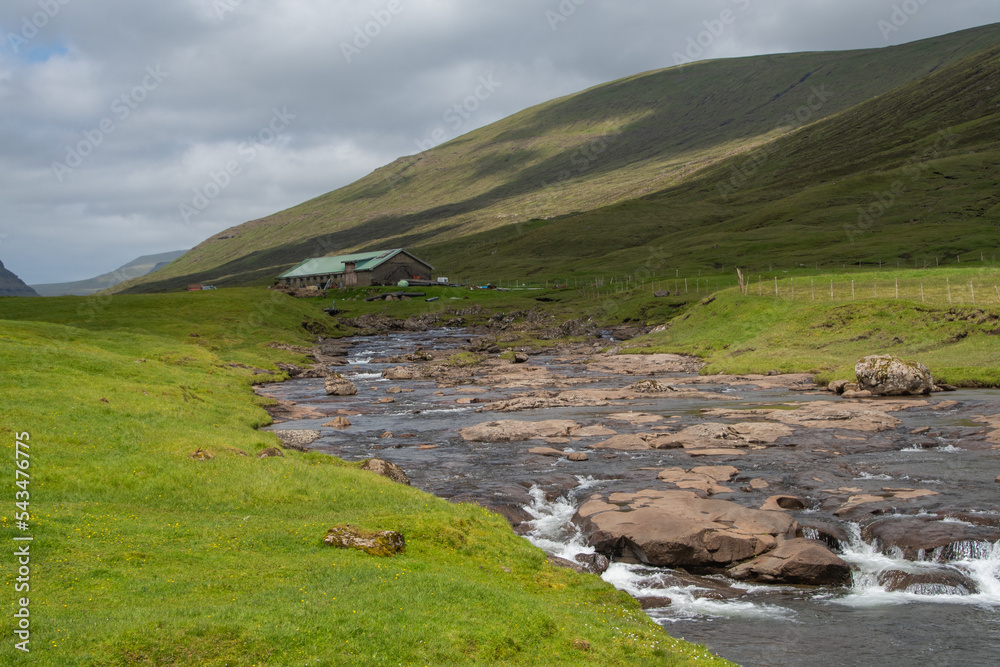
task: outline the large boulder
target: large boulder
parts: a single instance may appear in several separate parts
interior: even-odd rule
[[[350,396],[357,395],[358,390],[355,384],[349,380],[337,374],[333,374],[325,380],[325,390],[327,395],[340,396]]]
[[[905,361],[890,355],[875,355],[864,358],[856,364],[855,371],[858,379],[859,391],[868,391],[877,396],[889,396],[922,395],[931,393],[934,388],[932,375],[928,368],[921,363]]]
[[[835,586],[845,585],[850,582],[851,574],[850,566],[819,541],[799,538],[782,542],[777,548],[752,560],[729,569],[728,575],[737,580],[748,580],[760,583],[800,585]]]
[[[749,509],[728,501],[700,498],[696,493],[688,491],[656,491],[648,490],[633,494],[615,493],[606,498],[594,496],[582,505],[573,519],[596,550],[619,560],[666,567],[683,567],[695,570],[715,571],[772,550],[783,537],[793,538],[797,529],[796,521],[785,513]]]

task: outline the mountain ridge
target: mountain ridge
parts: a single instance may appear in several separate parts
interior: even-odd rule
[[[112,287],[130,279],[139,278],[155,272],[185,254],[188,250],[180,250],[141,256],[121,266],[114,270],[89,279],[59,283],[37,284],[31,286],[39,296],[62,296],[66,295],[81,296],[87,296]]]
[[[6,268],[0,260],[0,297],[33,297],[39,295],[31,287],[26,284],[15,274]]]
[[[274,215],[234,227],[206,240],[155,278],[124,283],[121,289],[140,291],[173,289],[185,283],[209,280],[218,284],[262,283],[305,257],[368,249],[383,245],[430,249],[432,263],[448,266],[459,253],[433,248],[511,226],[519,227],[640,199],[676,186],[684,187],[701,172],[926,77],[1000,41],[1000,26],[992,25],[900,46],[854,51],[799,53],[702,62],[634,75],[533,107],[417,155],[400,158],[354,183]]]

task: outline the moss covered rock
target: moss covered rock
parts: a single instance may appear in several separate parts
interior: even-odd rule
[[[860,391],[869,391],[876,396],[922,395],[932,393],[934,386],[932,375],[928,368],[921,363],[902,360],[890,355],[875,355],[864,358],[857,363],[855,368]]]
[[[357,549],[374,556],[385,557],[391,556],[405,552],[405,539],[402,533],[395,531],[369,531],[347,524],[346,525],[336,526],[330,529],[324,539],[324,543],[335,547]]]

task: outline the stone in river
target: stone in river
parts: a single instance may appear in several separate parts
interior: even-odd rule
[[[994,527],[969,525],[965,523],[937,521],[927,517],[894,517],[876,521],[863,528],[862,536],[867,541],[876,543],[883,552],[899,550],[907,560],[919,560],[927,556],[935,549],[946,548],[957,543],[977,542],[992,543],[1000,541],[1000,529]]]
[[[607,449],[625,451],[645,450],[650,449],[649,445],[640,435],[616,435],[604,441],[587,446],[592,449]]]
[[[775,550],[729,569],[728,574],[734,579],[773,584],[832,586],[839,586],[849,584],[851,577],[850,566],[822,543],[814,540],[800,538],[783,541]]]
[[[350,396],[357,395],[358,391],[356,385],[348,379],[337,375],[334,375],[327,378],[325,382],[325,390],[328,395],[341,396]]]
[[[904,592],[922,595],[970,595],[979,591],[976,583],[967,576],[956,570],[950,568],[929,572],[911,573],[898,570],[891,570],[879,574],[878,583],[889,592]]]
[[[564,452],[553,448],[545,447],[536,447],[528,450],[529,454],[560,458],[565,456]]]
[[[797,527],[795,520],[787,514],[749,509],[728,501],[701,498],[691,491],[659,491],[647,490],[634,494],[614,493],[606,499],[596,495],[581,506],[574,520],[597,551],[621,560],[665,567],[682,567],[706,570],[729,566],[773,549],[777,544],[777,537],[794,537]]]
[[[692,489],[701,491],[709,495],[720,493],[733,492],[731,488],[721,485],[721,482],[727,481],[738,475],[738,470],[731,466],[703,466],[688,470],[681,468],[671,468],[661,471],[658,475],[658,479],[682,489]]]
[[[580,452],[575,452],[568,455],[568,460],[575,462],[581,462],[588,461],[589,457],[586,453]]]
[[[488,442],[508,442],[550,438],[567,437],[580,426],[576,422],[567,420],[527,421],[503,420],[482,423],[462,429],[459,434],[467,441]]]
[[[801,510],[806,509],[806,504],[802,499],[795,496],[783,495],[776,495],[767,499],[760,509],[771,511],[796,510]]]

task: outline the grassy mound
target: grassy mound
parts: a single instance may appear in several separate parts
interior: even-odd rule
[[[316,333],[337,334],[311,304],[256,290],[223,291],[156,296],[0,300],[0,364],[3,368],[0,431],[6,460],[14,462],[15,433],[30,433],[30,531],[16,529],[13,462],[8,470],[0,536],[9,546],[15,536],[31,535],[30,660],[39,665],[409,664],[637,665],[727,664],[700,648],[668,638],[630,599],[595,577],[552,567],[542,552],[513,534],[503,519],[474,506],[452,504],[324,455],[286,451],[283,457],[257,459],[258,452],[278,444],[275,436],[255,430],[270,420],[250,388],[253,380],[280,378],[273,362],[300,360],[296,354],[267,347],[269,341],[309,345]],[[329,527],[347,522],[366,530],[398,530],[406,536],[406,554],[386,559],[322,544]],[[16,595],[7,596],[0,632],[9,639],[0,646],[0,663],[13,664],[22,657],[12,642]],[[3,586],[14,591],[13,555],[6,549]]]

